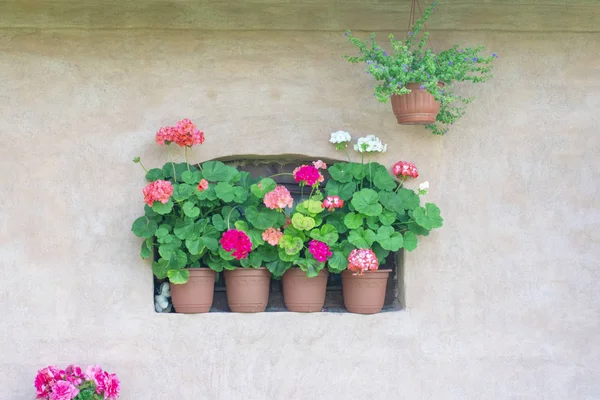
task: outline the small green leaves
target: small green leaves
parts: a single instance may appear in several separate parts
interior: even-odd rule
[[[347,228],[352,229],[356,229],[362,226],[364,220],[364,216],[360,214],[352,212],[349,212],[344,218],[344,223]]]
[[[187,282],[188,282],[190,273],[189,274],[189,270],[185,269],[180,269],[178,270],[169,270],[167,274],[168,277],[170,282],[174,284],[183,284]]]
[[[292,217],[292,224],[296,229],[301,230],[310,230],[315,227],[315,219],[311,217],[305,216],[299,213],[295,213]]]
[[[373,184],[379,189],[386,191],[390,191],[396,188],[397,184],[396,182],[388,172],[386,168],[382,164],[371,162],[373,163],[369,163],[370,171],[372,179]]]
[[[276,260],[274,261],[266,264],[267,269],[269,270],[274,277],[278,278],[282,276],[291,266],[291,262],[284,261],[280,260]]]
[[[403,237],[404,245],[404,249],[408,251],[412,251],[416,249],[418,242],[417,238],[414,232],[409,231],[404,233]]]
[[[341,183],[351,182],[353,178],[352,169],[349,163],[340,162],[335,164],[328,169],[329,173],[333,179]]]
[[[228,166],[223,163],[219,161],[208,161],[202,164],[202,173],[204,178],[211,182],[235,182],[237,177],[239,179],[240,175],[239,171],[235,167]]]
[[[271,178],[262,178],[259,184],[255,184],[251,185],[250,189],[252,194],[256,197],[262,200],[266,194],[274,190],[276,186],[276,182]]]
[[[215,192],[217,196],[217,197],[225,202],[229,202],[233,201],[234,197],[234,193],[233,186],[230,184],[222,182],[219,182],[215,187]]]
[[[279,242],[279,247],[285,250],[285,254],[292,255],[297,254],[303,247],[303,243],[302,239],[298,237],[294,237],[286,233],[281,238]]]
[[[382,210],[382,206],[378,203],[379,197],[377,192],[371,189],[363,189],[356,193],[355,193],[351,201],[352,206],[359,212],[368,216],[377,216],[381,214]]]
[[[357,228],[359,229],[351,230],[348,237],[348,241],[352,244],[358,248],[370,248],[377,237],[375,233],[369,229],[366,230],[362,228]]]
[[[153,181],[160,180],[165,178],[164,173],[162,169],[154,168],[149,170],[146,174],[146,179],[149,181]]]
[[[192,185],[196,185],[200,182],[202,178],[202,174],[198,171],[192,171],[194,172],[188,171],[186,171],[182,173],[181,177],[182,181],[188,184]]]
[[[177,238],[184,240],[191,236],[194,231],[194,222],[188,218],[183,220],[178,220],[175,224],[174,229],[174,233]]]
[[[324,209],[322,205],[322,202],[315,200],[309,199],[304,202],[304,204],[306,208],[310,214],[316,214],[321,213]]]
[[[245,209],[245,213],[246,219],[257,229],[263,230],[271,227],[280,225],[281,219],[285,219],[284,213],[279,213],[275,210],[265,209],[258,211],[257,206],[251,206]]]
[[[144,216],[138,218],[133,222],[131,230],[137,236],[146,239],[152,237],[155,233],[158,227],[157,222],[148,218]]]
[[[391,225],[395,222],[396,218],[396,213],[392,211],[384,209],[380,215],[379,216],[379,221],[384,225]]]
[[[195,218],[199,216],[200,214],[200,208],[196,207],[194,203],[190,201],[187,201],[183,206],[182,208],[186,216],[190,217],[191,218]]]
[[[317,277],[321,269],[323,269],[325,263],[318,262],[317,260],[311,258],[307,259],[302,259],[297,260],[296,264],[302,271],[306,272],[308,278]]]
[[[357,187],[356,182],[341,183],[335,180],[331,179],[327,183],[325,189],[328,195],[333,196],[339,196],[342,200],[346,201],[350,199],[355,192]]]
[[[142,242],[140,253],[141,258],[142,258],[146,259],[151,257],[152,253],[152,239],[150,238]]]
[[[167,203],[164,204],[159,201],[154,201],[153,205],[152,206],[152,210],[158,214],[163,215],[165,215],[171,212],[174,204],[172,199],[169,199]]]
[[[419,196],[413,191],[409,189],[402,188],[398,190],[397,194],[401,201],[402,205],[405,210],[413,210],[419,206],[420,200]]]
[[[393,227],[387,226],[383,226],[378,229],[376,239],[383,249],[395,252],[402,248],[403,244],[403,239],[402,235],[398,232],[394,231]]]
[[[416,208],[413,212],[413,217],[417,223],[424,228],[429,230],[442,227],[443,223],[443,219],[440,215],[440,210],[435,204],[431,203],[426,203],[425,208],[421,207]]]
[[[348,263],[347,256],[344,255],[342,251],[333,251],[333,255],[328,261],[327,263],[329,271],[333,273],[339,273],[344,270],[348,268]]]

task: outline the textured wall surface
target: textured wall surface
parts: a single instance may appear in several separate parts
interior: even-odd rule
[[[446,137],[434,137],[421,128],[396,125],[390,105],[376,102],[369,88],[373,83],[360,67],[349,65],[340,56],[353,50],[341,33],[347,29],[403,32],[407,22],[408,1],[244,1],[32,1],[0,1],[0,171],[2,175],[0,218],[0,300],[3,310],[0,320],[0,400],[30,400],[35,370],[49,364],[99,363],[121,376],[124,400],[269,399],[600,399],[600,157],[600,6],[597,1],[443,1],[430,22],[435,48],[458,44],[484,44],[499,55],[494,80],[470,91],[479,98]],[[130,233],[130,223],[142,212],[143,173],[131,160],[139,154],[148,166],[161,165],[167,155],[152,142],[156,129],[187,116],[207,134],[206,144],[193,152],[196,160],[247,153],[269,155],[294,152],[316,156],[337,156],[327,142],[329,133],[343,128],[357,136],[374,132],[390,145],[380,162],[415,161],[422,177],[431,183],[429,199],[440,205],[446,225],[424,240],[405,260],[406,310],[376,315],[271,313],[258,315],[158,315],[153,310],[150,266],[138,257],[140,241]]]

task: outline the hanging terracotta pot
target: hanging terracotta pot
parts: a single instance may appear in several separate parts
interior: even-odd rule
[[[285,272],[282,278],[283,284],[283,292],[284,302],[288,310],[294,312],[321,312],[325,302],[328,273],[327,269],[322,269],[316,277],[308,278],[305,272],[298,268],[291,268]]]
[[[392,95],[391,98],[392,109],[397,119],[398,124],[418,125],[422,125],[435,123],[437,115],[440,110],[440,103],[435,100],[434,96],[429,93],[426,89],[420,89],[421,85],[417,83],[408,83],[406,88],[411,90],[411,93],[403,95]],[[437,85],[443,87],[442,82]]]
[[[231,311],[245,313],[261,312],[265,311],[269,297],[270,282],[271,274],[266,268],[262,267],[257,269],[251,268],[237,268],[234,270],[225,270],[224,273],[226,288],[227,301]]]
[[[383,308],[385,297],[388,278],[391,270],[378,270],[371,272],[365,272],[364,275],[353,275],[352,271],[345,270],[341,273],[342,279],[342,285],[344,304],[346,308],[349,312],[361,314],[372,314],[380,312]]]
[[[191,314],[192,313],[204,313],[209,312],[213,302],[214,286],[216,272],[208,268],[190,268],[189,271],[190,274],[188,282],[184,284],[176,284],[170,283],[171,297],[173,305],[177,313]]]

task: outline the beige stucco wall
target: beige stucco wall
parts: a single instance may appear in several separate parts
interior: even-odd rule
[[[495,80],[472,91],[478,98],[465,118],[445,137],[433,137],[421,128],[396,125],[389,104],[376,103],[370,91],[371,81],[361,68],[342,61],[341,54],[353,51],[342,34],[345,28],[402,32],[409,5],[383,1],[283,0],[235,2],[215,1],[92,2],[91,1],[4,1],[0,6],[0,170],[2,181],[0,216],[1,270],[0,400],[32,399],[34,372],[47,364],[99,363],[121,376],[124,400],[143,399],[600,399],[600,192],[600,32],[600,5],[595,1],[531,1],[520,6],[508,1],[444,1],[430,23],[435,46],[482,43],[499,55]],[[441,206],[446,223],[405,258],[406,311],[374,315],[274,313],[266,314],[159,315],[153,311],[150,266],[138,257],[139,240],[130,233],[130,224],[142,209],[143,174],[130,160],[140,154],[147,165],[161,165],[167,155],[152,142],[156,128],[189,116],[208,136],[205,145],[193,153],[196,160],[249,152],[267,155],[292,152],[336,157],[327,140],[330,131],[345,129],[357,136],[375,132],[390,146],[380,161],[390,164],[401,159],[414,161],[431,187],[429,198]]]

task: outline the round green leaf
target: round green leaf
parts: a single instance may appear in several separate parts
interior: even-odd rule
[[[359,248],[370,248],[377,237],[375,233],[369,229],[366,230],[362,228],[358,228],[349,232],[348,241],[356,247]]]
[[[318,276],[319,272],[324,267],[325,263],[319,262],[314,259],[301,259],[296,262],[296,264],[302,271],[306,272],[308,278],[312,278]]]
[[[168,277],[170,282],[174,284],[183,284],[189,281],[189,270],[185,269],[180,269],[178,270],[169,270],[167,274]]]
[[[379,220],[383,225],[387,225],[387,226],[391,225],[395,222],[396,218],[396,213],[390,210],[384,209],[380,215],[379,216]]]
[[[403,238],[401,234],[397,232],[390,226],[383,226],[378,229],[376,239],[383,249],[395,252],[399,250],[403,245]]]
[[[345,201],[349,200],[356,191],[357,186],[356,182],[351,181],[351,182],[342,183],[331,179],[326,184],[325,190],[328,196],[338,196]]]
[[[196,185],[200,182],[202,178],[202,174],[198,171],[186,171],[184,172],[183,172],[181,177],[183,181],[184,182],[191,185]]]
[[[183,183],[181,184],[175,184],[174,187],[173,194],[172,196],[174,200],[179,202],[185,200],[186,200],[195,192],[195,188],[192,186],[188,184]]]
[[[349,229],[356,229],[362,226],[363,224],[364,217],[360,214],[352,212],[347,214],[344,218],[344,222],[345,226]]]
[[[403,242],[404,248],[404,249],[408,251],[412,251],[416,249],[417,247],[418,241],[416,236],[414,232],[408,231],[404,233],[403,238],[404,244]]]
[[[238,170],[234,167],[228,166],[223,163],[219,161],[208,161],[202,164],[202,173],[204,178],[211,182],[234,182],[238,178],[240,174]]]
[[[312,229],[315,225],[315,221],[312,217],[306,216],[303,215],[299,213],[295,213],[292,217],[292,225],[297,229],[301,230],[305,230],[307,231]]]
[[[170,200],[168,202],[164,204],[159,201],[154,201],[154,202],[152,206],[152,210],[161,215],[163,215],[167,214],[171,212],[174,204],[172,199],[168,199]]]
[[[379,197],[377,192],[371,189],[363,189],[356,193],[355,193],[351,201],[351,203],[356,210],[357,211],[368,216],[379,216],[382,211],[382,206],[378,203]]]
[[[184,240],[192,236],[193,235],[195,226],[192,220],[186,219],[182,220],[178,220],[175,224],[173,232],[177,238]]]
[[[370,163],[370,168],[371,176],[373,184],[378,188],[385,191],[391,191],[397,187],[397,183],[388,172],[386,168],[382,165],[377,163]]]
[[[256,206],[251,206],[246,208],[245,213],[246,219],[257,229],[263,230],[277,225],[278,221],[283,214],[277,212],[276,210],[264,209],[259,212]]]
[[[218,198],[226,202],[230,202],[233,201],[234,197],[234,190],[232,185],[228,183],[223,182],[219,182],[215,187],[215,192]]]
[[[332,179],[333,179],[341,183],[345,183],[349,182],[353,180],[352,168],[349,163],[340,162],[335,164],[328,168],[328,171]]]
[[[149,181],[153,181],[160,180],[165,178],[164,173],[162,169],[154,168],[147,171],[146,175],[146,179]]]
[[[265,195],[275,189],[277,183],[271,178],[262,178],[259,184],[255,184],[251,185],[250,189],[252,194],[259,199],[263,199]]]
[[[413,212],[413,217],[418,224],[424,228],[429,230],[442,227],[443,223],[443,219],[440,215],[440,210],[435,204],[431,203],[426,203],[425,208],[421,207],[416,208]]]
[[[310,232],[310,236],[314,239],[325,243],[329,246],[332,246],[338,239],[339,235],[337,231],[334,226],[328,224],[324,224],[320,229],[315,229]]]
[[[185,215],[191,218],[195,218],[199,216],[200,214],[200,208],[196,207],[194,203],[190,201],[187,201],[183,206],[182,208],[184,212]]]
[[[342,251],[333,251],[333,255],[327,262],[328,270],[333,273],[340,273],[348,267],[348,262],[347,258]]]
[[[291,266],[291,262],[288,262],[280,260],[277,260],[266,264],[267,269],[269,270],[274,277],[278,278],[282,276]]]
[[[284,249],[286,254],[293,255],[299,253],[303,246],[303,240],[298,237],[294,237],[286,233],[281,238],[278,244],[280,248]]]
[[[158,225],[156,221],[147,218],[147,217],[143,216],[138,218],[133,222],[131,230],[136,236],[147,239],[153,236],[158,229]]]

